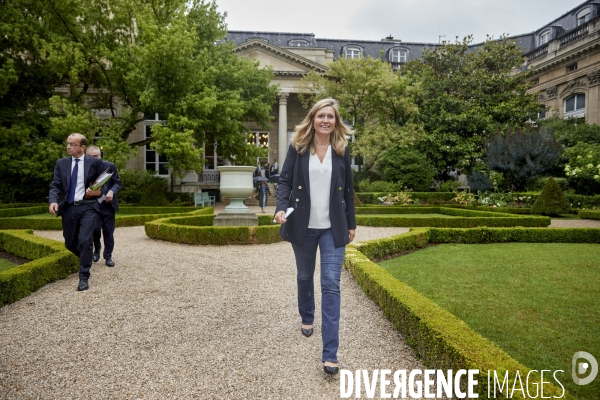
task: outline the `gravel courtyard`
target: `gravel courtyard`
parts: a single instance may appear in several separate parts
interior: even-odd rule
[[[315,324],[315,335],[309,338],[302,337],[296,303],[294,255],[288,243],[247,246],[191,246],[151,240],[145,234],[142,226],[116,229],[115,268],[107,268],[101,260],[92,269],[89,292],[76,292],[77,274],[49,285],[22,300],[0,309],[0,399],[334,399],[340,396],[340,377],[327,377],[322,370],[319,303]],[[344,369],[410,369],[423,368],[400,336],[344,270],[342,277],[342,310],[339,358]],[[403,228],[358,228],[357,241],[389,236],[407,231]],[[38,235],[62,241],[62,231],[35,231]],[[321,288],[316,288],[318,303]]]

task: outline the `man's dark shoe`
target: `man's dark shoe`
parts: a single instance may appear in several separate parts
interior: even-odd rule
[[[95,262],[99,261],[100,257],[99,251],[98,253],[94,252],[93,255],[93,262]]]
[[[88,290],[89,289],[88,280],[80,279],[79,284],[77,290],[80,291]]]
[[[114,267],[115,265],[115,264],[112,259],[108,258],[107,260],[106,258],[106,265],[109,267]]]

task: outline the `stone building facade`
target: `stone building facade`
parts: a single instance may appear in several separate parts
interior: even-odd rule
[[[328,39],[317,38],[314,34],[303,33],[242,31],[230,31],[223,40],[235,43],[234,51],[241,57],[258,61],[261,66],[270,66],[274,72],[273,84],[279,85],[280,91],[272,112],[273,119],[272,128],[267,131],[248,125],[253,132],[248,139],[252,144],[269,147],[269,157],[261,162],[277,160],[282,166],[294,127],[301,122],[306,113],[298,97],[300,80],[310,71],[326,72],[328,64],[341,57],[347,58],[372,57],[390,63],[393,69],[399,69],[404,62],[420,58],[424,49],[440,47],[435,43],[408,43],[389,37],[376,41]],[[562,118],[575,117],[584,117],[588,123],[600,123],[599,107],[600,87],[600,1],[588,0],[533,32],[510,37],[522,48],[526,60],[520,71],[531,70],[534,86],[530,89],[530,93],[538,93],[541,108],[540,117],[556,115]],[[213,169],[219,158],[217,145],[204,148],[208,163],[204,171],[187,174],[183,181],[177,180],[177,191],[195,191],[218,188],[218,176]],[[147,145],[129,162],[128,167],[153,170],[159,175],[169,177],[165,159],[161,160]],[[133,142],[143,140],[152,124],[161,122],[158,115],[143,122],[129,138]],[[471,49],[475,49],[480,45],[474,44]]]

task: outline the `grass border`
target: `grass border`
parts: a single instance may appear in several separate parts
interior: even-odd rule
[[[507,242],[555,242],[578,243],[600,243],[600,228],[586,229],[569,228],[565,229],[543,228],[493,228],[482,227],[474,229],[430,228],[412,229],[409,233],[347,246],[344,264],[366,295],[376,303],[427,367],[437,369],[478,369],[482,371],[495,370],[499,372],[510,370],[513,375],[509,375],[509,387],[513,387],[515,370],[519,371],[522,378],[531,371],[483,336],[473,330],[463,321],[393,276],[373,261],[391,255],[422,248],[433,243],[484,243]],[[544,386],[544,395],[558,396],[562,394],[563,388],[548,384]],[[487,380],[480,379],[477,388],[479,395],[486,399],[488,389]],[[541,378],[535,371],[529,381],[530,391],[535,392],[535,383],[540,384]],[[565,399],[574,399],[565,389]],[[516,391],[514,398],[520,398],[520,392]]]

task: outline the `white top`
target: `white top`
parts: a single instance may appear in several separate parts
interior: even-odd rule
[[[329,213],[332,166],[331,146],[329,145],[322,164],[316,154],[311,154],[309,161],[309,177],[311,205],[308,228],[315,229],[326,229],[331,228],[331,225]]]
[[[83,199],[85,195],[85,191],[84,170],[84,156],[82,155],[79,159],[78,168],[77,185],[75,190],[74,201],[79,201]],[[72,156],[71,174],[76,164],[75,160],[76,158]]]

